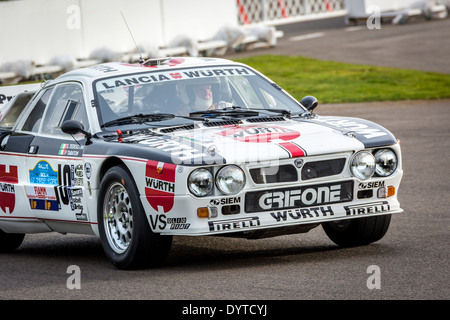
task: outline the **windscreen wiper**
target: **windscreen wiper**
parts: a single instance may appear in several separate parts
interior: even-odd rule
[[[207,110],[203,111],[193,112],[188,115],[191,117],[221,117],[225,116],[238,117],[246,117],[259,116],[261,112],[266,112],[277,113],[284,116],[290,116],[291,112],[287,110],[283,109],[275,109],[253,108],[245,108],[238,106],[231,106],[233,107],[228,107],[220,109],[214,110]]]
[[[129,124],[133,123],[140,124],[147,122],[153,122],[171,119],[172,119],[176,116],[174,114],[166,113],[153,113],[149,114],[138,114],[130,116],[120,118],[109,121],[103,124],[102,127],[105,127],[113,125],[120,125]]]
[[[205,118],[224,117],[228,116],[233,117],[245,117],[258,116],[259,112],[255,111],[245,110],[239,110],[228,108],[224,109],[214,110],[207,110],[203,111],[193,112],[188,115],[191,117],[201,117]]]
[[[236,110],[237,109],[242,110],[242,109],[246,110],[255,111],[268,112],[277,113],[283,116],[289,116],[291,115],[291,111],[283,109],[274,109],[256,108],[245,108],[238,106],[232,106],[231,108]],[[225,108],[225,109],[229,109],[229,108]]]

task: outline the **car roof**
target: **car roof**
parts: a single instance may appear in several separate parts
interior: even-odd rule
[[[111,62],[95,65],[70,71],[60,76],[56,80],[67,80],[67,78],[73,79],[75,77],[91,78],[91,80],[98,78],[117,76],[131,73],[148,72],[152,70],[157,71],[163,69],[167,69],[175,67],[193,67],[212,66],[220,64],[240,64],[233,61],[225,59],[217,58],[187,57],[171,57],[169,58],[164,58],[150,59],[141,64],[137,63]]]

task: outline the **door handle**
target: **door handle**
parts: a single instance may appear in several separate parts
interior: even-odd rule
[[[37,154],[38,149],[39,147],[34,145],[30,145],[28,149],[28,154]]]

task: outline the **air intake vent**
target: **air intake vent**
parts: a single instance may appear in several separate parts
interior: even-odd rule
[[[240,120],[225,120],[223,121],[215,121],[203,122],[203,125],[207,127],[213,127],[231,125],[235,125],[242,124],[242,121]]]
[[[256,118],[246,119],[247,122],[255,123],[262,122],[268,122],[281,121],[285,121],[287,120],[283,117],[264,117],[262,118]]]
[[[176,131],[193,130],[195,127],[195,125],[191,124],[193,125],[186,125],[175,127],[174,127],[163,129],[160,130],[161,133],[171,133]]]

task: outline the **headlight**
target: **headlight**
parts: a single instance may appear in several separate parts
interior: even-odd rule
[[[357,178],[361,180],[365,180],[371,178],[375,171],[375,157],[369,152],[363,151],[356,154],[353,158],[351,162],[350,168],[353,175]]]
[[[216,176],[216,186],[223,194],[227,195],[231,195],[239,193],[245,185],[245,176],[243,171],[238,167],[233,165],[229,165],[224,167],[219,170]]]
[[[208,195],[211,191],[214,185],[213,181],[213,177],[210,171],[203,169],[197,169],[192,172],[189,176],[188,181],[188,185],[190,192],[197,196],[202,197]]]
[[[386,177],[391,175],[396,169],[398,163],[396,154],[391,150],[389,149],[380,149],[382,150],[378,150],[375,154],[376,166],[376,174],[382,177]]]

